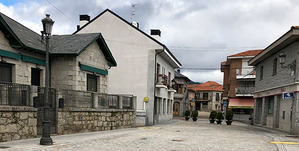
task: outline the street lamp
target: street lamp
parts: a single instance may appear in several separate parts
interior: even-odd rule
[[[50,136],[50,129],[49,110],[49,103],[48,99],[49,93],[49,41],[54,21],[51,19],[49,13],[48,15],[47,13],[45,18],[41,20],[43,25],[42,37],[43,36],[45,36],[46,42],[46,66],[45,85],[44,98],[43,119],[43,125],[42,136],[40,140],[40,145],[52,145],[53,143],[53,142]]]

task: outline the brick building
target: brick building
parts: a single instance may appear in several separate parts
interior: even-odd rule
[[[236,114],[235,118],[241,120],[248,120],[248,116],[252,113],[254,104],[253,93],[254,89],[255,77],[255,71],[253,66],[248,66],[248,61],[263,50],[249,50],[247,51],[231,55],[227,57],[227,60],[221,63],[221,70],[224,74],[223,81],[223,98],[225,102],[228,102],[228,108],[234,111]]]
[[[188,88],[189,90],[193,90],[195,92],[195,96],[194,101],[195,99],[194,106],[195,105],[193,109],[200,111],[206,111],[217,110],[221,110],[222,108],[222,94],[223,90],[222,85],[218,84],[217,82],[211,81],[207,81],[207,82],[200,84],[188,84]]]

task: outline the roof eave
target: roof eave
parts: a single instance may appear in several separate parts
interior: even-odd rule
[[[260,53],[250,60],[249,61],[249,65],[255,66],[265,58],[269,55],[270,52],[274,51],[278,51],[281,49],[275,49],[279,47],[283,47],[287,46],[296,40],[296,39],[296,35],[298,39],[299,37],[299,29],[295,28],[292,27],[291,29],[279,38],[272,43],[267,47]],[[293,36],[295,36],[295,38],[292,39]]]

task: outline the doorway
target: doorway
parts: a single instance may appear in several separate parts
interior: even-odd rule
[[[201,107],[201,102],[197,101],[195,103],[195,109],[198,111],[200,111]]]
[[[173,116],[179,116],[180,108],[180,103],[179,102],[175,102],[173,108]]]

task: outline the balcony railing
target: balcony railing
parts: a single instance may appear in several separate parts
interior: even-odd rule
[[[236,96],[237,94],[244,95],[252,95],[252,94],[254,91],[254,87],[237,87],[239,88],[235,88],[235,90]]]
[[[162,74],[158,74],[157,79],[157,84],[162,84],[166,86],[168,85],[168,77],[167,76]]]

